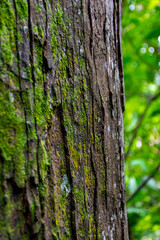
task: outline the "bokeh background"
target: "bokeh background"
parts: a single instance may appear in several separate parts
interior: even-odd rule
[[[125,141],[126,163],[126,181],[127,203],[128,218],[129,222],[130,240],[134,239],[147,240],[160,240],[160,174],[159,170],[160,158],[160,1],[156,0],[142,0],[140,1],[122,0],[122,28],[123,50],[124,77],[125,83],[126,106],[124,124],[125,122]]]

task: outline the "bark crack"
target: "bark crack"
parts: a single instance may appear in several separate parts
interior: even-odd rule
[[[25,104],[24,104],[22,92],[23,92],[22,88],[21,79],[21,74],[20,63],[20,59],[18,43],[18,37],[17,39],[18,33],[18,20],[17,9],[15,0],[13,0],[14,7],[16,20],[15,37],[16,46],[17,58],[18,75],[17,76],[19,80],[19,84],[20,92],[19,90],[20,97],[22,104],[24,112],[25,123],[25,127],[27,139],[27,158],[26,169],[28,169],[29,155],[29,146],[30,148],[29,139],[29,132],[27,122],[27,113],[25,108]]]
[[[97,191],[98,185],[97,176],[96,171],[94,166],[93,153],[94,151],[92,147],[91,148],[90,150],[91,154],[91,167],[95,180],[94,195],[94,207],[93,205],[94,209],[94,219],[96,230],[96,240],[98,240],[98,218],[97,213],[98,215],[97,210],[97,204],[98,190]]]

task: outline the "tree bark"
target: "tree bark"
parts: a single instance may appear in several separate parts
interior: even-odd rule
[[[2,0],[0,4],[0,86],[1,90],[0,99],[0,159],[0,203],[1,207],[0,216],[0,239],[49,239],[92,239],[115,240],[128,239],[128,232],[125,199],[124,164],[124,145],[123,124],[124,96],[121,45],[120,0],[96,0],[65,0],[61,1],[45,0]]]

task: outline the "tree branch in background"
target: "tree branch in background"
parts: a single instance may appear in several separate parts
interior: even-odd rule
[[[156,174],[160,167],[160,163],[147,178],[145,181],[141,183],[141,184],[135,191],[132,195],[128,197],[127,202],[127,203],[132,200],[143,187],[145,187],[145,186],[150,179],[154,177],[155,173]]]
[[[147,110],[148,110],[151,103],[159,97],[160,97],[160,91],[159,93],[155,95],[150,98],[149,99],[147,103],[146,107],[144,111],[141,115],[139,119],[138,123],[135,129],[134,130],[131,140],[129,144],[128,149],[125,155],[125,158],[126,160],[130,152],[133,142],[137,135],[138,130],[142,123],[142,121],[144,117],[146,114]]]

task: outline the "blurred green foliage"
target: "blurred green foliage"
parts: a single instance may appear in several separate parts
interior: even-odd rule
[[[125,84],[126,104],[125,117],[124,121],[125,125],[125,141],[126,163],[126,186],[128,199],[136,190],[154,170],[160,163],[160,94],[158,95],[160,91],[160,5],[160,0],[137,0],[133,1],[129,0],[124,0],[122,3],[122,29],[123,51],[124,73]],[[138,191],[134,197],[131,197],[127,204],[130,236],[130,239],[138,240],[136,239],[145,240],[160,239],[160,175],[158,171],[156,171],[147,183]]]

